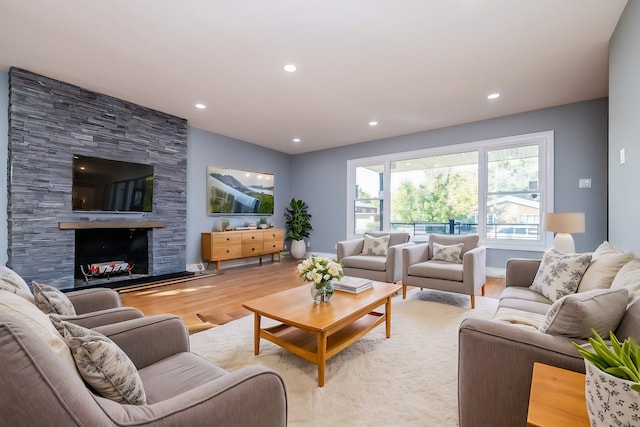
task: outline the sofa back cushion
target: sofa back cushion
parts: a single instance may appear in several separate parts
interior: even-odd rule
[[[579,285],[577,292],[583,292],[595,289],[609,289],[617,273],[623,266],[634,258],[633,252],[623,252],[614,248],[609,242],[605,241],[592,253],[592,260],[589,266],[585,272]]]
[[[0,280],[10,286],[14,286],[15,290],[9,290],[14,293],[26,299],[33,304],[34,299],[31,290],[23,278],[18,274],[14,271],[8,267],[0,265]]]
[[[628,303],[632,304],[640,299],[640,259],[636,258],[625,264],[617,273],[611,285],[611,289],[618,289],[625,288],[629,293],[629,298]]]
[[[462,258],[466,252],[477,247],[479,242],[479,235],[475,234],[465,235],[456,235],[434,234],[429,235],[429,259],[431,259],[434,252],[433,243],[437,243],[441,245],[448,246],[454,245],[459,243],[463,243],[463,247],[460,256]]]

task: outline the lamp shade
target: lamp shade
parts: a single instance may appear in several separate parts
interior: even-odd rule
[[[546,213],[544,217],[543,226],[544,230],[559,233],[585,233],[585,216],[584,212],[565,212],[563,213]]]

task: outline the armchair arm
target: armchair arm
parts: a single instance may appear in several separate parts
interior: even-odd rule
[[[65,294],[71,301],[77,314],[83,314],[89,312],[121,307],[121,301],[118,292],[112,289],[104,288],[94,288],[68,292]]]
[[[466,252],[463,256],[463,282],[469,291],[475,291],[484,285],[486,281],[486,248],[482,246],[478,246]]]
[[[402,249],[406,247],[413,246],[416,244],[413,242],[407,242],[400,244],[394,245],[389,247],[387,251],[386,266],[385,265],[386,275],[386,281],[389,283],[395,283],[402,279],[403,270]]]
[[[58,316],[63,320],[91,329],[96,327],[125,321],[138,318],[144,317],[143,313],[139,310],[131,307],[119,307],[121,308],[116,308],[91,312],[73,316]]]
[[[337,259],[340,260],[346,257],[360,254],[362,251],[364,243],[364,238],[359,238],[357,239],[348,240],[342,241],[337,243]]]
[[[417,244],[402,248],[402,274],[403,284],[408,282],[406,277],[408,276],[407,271],[410,266],[417,263],[427,261],[428,249],[428,243],[424,243],[420,244]]]
[[[179,425],[187,425],[193,427],[218,426],[246,426],[285,427],[287,423],[287,399],[284,381],[278,373],[261,366],[248,366],[217,378],[179,395],[154,404],[140,406],[120,404],[100,397],[100,404],[116,425],[156,426],[167,427]]]
[[[507,260],[506,267],[505,286],[513,286],[528,287],[532,284],[540,264],[542,260],[538,259],[512,258]]]
[[[500,322],[477,319],[464,319],[459,330],[458,381],[459,413],[460,427],[479,426],[525,426],[526,422],[533,364],[535,361],[578,372],[585,372],[583,359],[572,345],[572,339],[544,334]]]
[[[119,346],[130,358],[138,369],[152,364],[178,353],[189,351],[189,340],[187,328],[182,320],[174,315],[163,314],[134,319],[93,328],[97,331],[107,336]]]

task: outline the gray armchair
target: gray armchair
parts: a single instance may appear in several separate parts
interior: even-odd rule
[[[413,286],[442,291],[452,292],[470,295],[471,301],[471,309],[475,308],[475,295],[479,290],[484,296],[486,277],[486,248],[478,245],[479,235],[444,235],[432,234],[429,238],[429,243],[421,244],[402,249],[403,267],[402,283],[403,287],[403,298],[406,298],[407,286]],[[461,263],[448,262],[433,260],[433,243],[448,246],[463,243]]]
[[[402,248],[414,245],[414,242],[409,242],[410,234],[402,232],[368,232],[367,234],[373,237],[390,236],[389,243],[386,256],[367,255],[362,253],[364,244],[364,238],[360,238],[342,241],[337,243],[337,259],[342,263],[345,276],[359,277],[382,282],[395,283],[399,281],[402,277]]]
[[[77,426],[252,426],[285,426],[287,422],[287,404],[285,386],[279,374],[262,367],[247,367],[231,373],[190,352],[188,334],[183,322],[177,316],[167,315],[151,316],[94,328],[109,337],[129,356],[138,370],[145,389],[147,404],[138,406],[118,403],[100,396],[93,392],[61,357],[54,353],[50,346],[23,322],[8,314],[0,314],[0,411],[3,425],[47,426],[52,425]]]

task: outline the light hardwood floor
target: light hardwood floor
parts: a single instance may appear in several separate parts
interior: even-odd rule
[[[257,264],[247,266],[227,268],[223,267],[220,274],[208,273],[184,280],[178,280],[164,284],[154,284],[145,286],[119,290],[123,305],[138,308],[146,315],[169,313],[174,314],[182,318],[192,332],[193,332],[252,314],[241,306],[246,301],[303,284],[296,269],[299,260],[283,257],[281,262],[264,261],[261,266]],[[504,280],[497,278],[487,278],[486,296],[496,298],[504,288]]]

